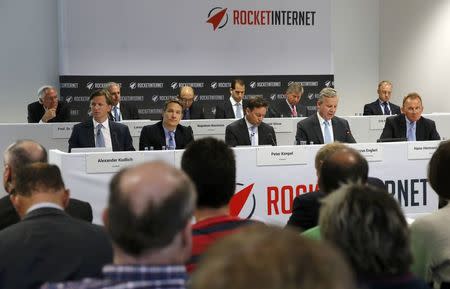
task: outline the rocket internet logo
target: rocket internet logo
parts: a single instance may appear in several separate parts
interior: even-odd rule
[[[229,211],[231,216],[239,216],[247,201],[253,188],[254,184],[255,183],[253,183],[244,188],[238,192],[234,194],[230,201],[229,206]],[[255,210],[256,204],[255,194],[252,194],[252,202],[253,200],[252,208],[249,214],[246,218],[249,219],[253,216]],[[242,185],[244,184],[238,183],[236,184],[238,185]]]
[[[226,13],[227,9],[228,8],[216,7],[212,9],[211,9],[208,14],[208,20],[205,22],[212,24],[213,28],[214,31],[223,28],[228,22],[228,14]],[[224,16],[226,16],[225,21],[222,20],[224,20]]]

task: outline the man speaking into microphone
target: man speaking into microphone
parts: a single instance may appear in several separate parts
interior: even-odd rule
[[[245,115],[244,117],[233,122],[226,127],[225,138],[225,142],[230,146],[245,146],[249,145],[253,146],[264,145],[271,145],[275,146],[277,145],[275,132],[273,127],[263,122],[263,120],[267,112],[268,104],[261,96],[257,96],[249,99],[245,108]]]

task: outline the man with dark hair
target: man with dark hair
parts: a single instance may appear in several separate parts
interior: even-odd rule
[[[300,195],[295,198],[293,204],[292,214],[289,219],[287,225],[302,230],[307,230],[317,226],[320,207],[320,200],[344,183],[354,180],[360,179],[365,184],[368,178],[368,164],[364,157],[357,151],[341,143],[332,143],[324,146],[318,151],[315,160],[315,166],[320,190]],[[380,180],[370,178],[375,182]],[[377,186],[383,187],[382,183]]]
[[[190,144],[183,154],[181,162],[181,167],[190,177],[193,181],[197,189],[197,208],[194,212],[196,223],[193,227],[193,243],[192,256],[187,265],[187,269],[191,272],[194,268],[199,258],[208,247],[218,239],[229,234],[234,230],[251,222],[236,217],[230,216],[228,205],[235,191],[236,181],[236,163],[234,153],[223,141],[208,137],[196,141]]]
[[[204,113],[203,108],[202,106],[197,104],[194,102],[195,98],[194,91],[192,87],[190,86],[182,86],[179,91],[178,98],[183,104],[183,119],[204,119],[205,117]]]
[[[139,115],[136,106],[129,102],[121,102],[121,88],[119,84],[114,82],[110,82],[106,84],[106,88],[110,95],[112,102],[112,108],[111,113],[114,121],[119,121],[131,119],[139,119]]]
[[[363,115],[395,115],[401,113],[400,107],[390,102],[391,95],[392,91],[392,82],[385,80],[379,83],[377,91],[378,95],[378,99],[371,103],[365,104],[363,111]]]
[[[335,89],[327,87],[321,90],[319,98],[317,101],[317,112],[307,118],[297,122],[296,143],[301,145],[304,141],[307,144],[327,144],[336,141],[347,143],[354,143],[356,142],[351,133],[350,127],[347,120],[335,116],[338,104],[339,98]]]
[[[20,140],[8,146],[4,153],[4,161],[3,182],[4,188],[8,195],[0,198],[0,230],[1,230],[20,221],[19,216],[13,206],[10,199],[10,194],[13,194],[15,190],[15,172],[19,169],[26,165],[37,162],[47,162],[47,151],[43,146],[36,142],[29,140]],[[71,216],[85,221],[92,222],[92,209],[89,203],[74,199],[71,198],[69,203],[65,210]]]
[[[184,126],[180,124],[183,112],[183,105],[178,99],[172,99],[165,103],[163,111],[163,120],[151,125],[144,126],[141,131],[139,142],[139,150],[160,150],[167,149],[171,150],[180,149],[184,149],[194,138],[192,128],[189,126]]]
[[[113,103],[107,90],[96,90],[90,97],[90,109],[92,114],[92,118],[84,122],[75,125],[69,140],[69,153],[72,148],[104,147],[112,149],[112,151],[135,151],[129,129],[126,125],[109,120],[111,109]]]
[[[230,95],[229,99],[225,99],[222,103],[216,106],[215,117],[217,119],[223,119],[234,118],[241,119],[244,115],[244,108],[246,107],[246,103],[243,99],[245,94],[245,84],[243,80],[239,79],[234,79],[231,84]]]
[[[289,117],[305,117],[309,116],[308,112],[305,106],[300,106],[299,104],[302,96],[304,92],[303,86],[298,82],[292,82],[288,87],[285,94],[286,98],[272,101],[269,105],[268,113],[268,117],[278,118]]]
[[[187,277],[184,264],[189,257],[191,250],[191,220],[195,205],[195,187],[185,173],[161,161],[154,161],[123,169],[112,178],[110,185],[110,193],[108,205],[103,214],[103,221],[114,245],[114,264],[106,265],[103,269],[103,279],[87,279],[77,282],[70,282],[63,284],[51,284],[43,288],[87,288],[184,288]]]
[[[250,99],[249,100],[245,109],[245,117],[237,120],[227,126],[225,133],[225,142],[230,146],[234,146],[249,145],[253,146],[264,145],[270,145],[277,146],[274,128],[263,122],[263,120],[267,112],[268,104],[262,97],[257,96]]]
[[[68,105],[64,104],[64,102],[59,102],[57,90],[54,86],[45,85],[38,90],[38,101],[32,103],[28,105],[28,123],[43,123],[62,122],[66,122],[70,121],[70,111]]]
[[[98,276],[101,272],[102,265],[112,261],[112,248],[108,236],[101,227],[70,217],[63,210],[69,200],[69,192],[65,187],[58,166],[38,162],[27,165],[17,170],[15,174],[15,190],[10,199],[22,220],[18,223],[0,231],[0,288],[35,288],[47,281],[60,281]]]
[[[405,138],[409,141],[417,141],[440,140],[440,136],[436,129],[435,121],[422,117],[423,108],[422,103],[422,99],[418,93],[413,92],[405,96],[403,100],[402,113],[396,116],[389,117],[386,119],[385,126],[379,139]]]

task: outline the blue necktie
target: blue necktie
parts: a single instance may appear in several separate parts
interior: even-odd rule
[[[103,126],[102,124],[98,124],[96,128],[96,147],[105,147],[105,141],[101,130]]]
[[[236,103],[236,118],[239,119],[243,117],[242,114],[241,109],[241,105],[240,103]]]
[[[416,137],[414,129],[414,126],[415,122],[409,122],[409,126],[407,134],[407,140],[410,141],[416,141]]]
[[[391,114],[388,106],[387,102],[383,102],[382,105],[383,107],[383,111],[384,115],[389,115]]]
[[[114,106],[114,120],[116,121],[120,121],[120,117],[119,110],[117,106]]]
[[[333,141],[331,134],[331,130],[330,125],[328,121],[324,120],[324,144],[332,143]]]
[[[169,131],[169,135],[168,148],[170,150],[174,150],[176,149],[175,140],[175,135],[174,131]]]
[[[252,146],[256,146],[256,131],[257,127],[256,126],[252,126],[250,129],[251,131],[251,135],[250,133],[251,139],[251,144]]]

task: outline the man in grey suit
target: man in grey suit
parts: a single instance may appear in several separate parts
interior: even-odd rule
[[[309,116],[306,107],[299,105],[300,100],[304,92],[303,86],[298,82],[292,82],[288,87],[285,94],[287,98],[272,101],[269,106],[268,113],[268,117],[278,118],[289,117],[305,117]]]
[[[46,281],[59,281],[98,276],[101,272],[102,266],[112,261],[112,245],[106,233],[101,227],[71,217],[62,210],[67,204],[69,197],[69,192],[65,187],[58,166],[38,162],[24,166],[15,173],[15,192],[11,197],[12,202],[22,220],[18,223],[0,231],[0,288],[36,288]]]
[[[235,121],[226,127],[225,136],[225,142],[230,146],[235,146],[250,145],[254,146],[263,145],[277,145],[275,133],[273,127],[263,122],[263,120],[267,112],[268,103],[261,97],[257,96],[249,100],[245,109],[245,117]]]
[[[440,140],[440,136],[436,129],[436,126],[433,120],[422,117],[423,108],[421,96],[414,92],[404,97],[402,109],[403,113],[399,115],[386,118],[385,126],[379,139],[401,139],[405,138],[409,141],[417,141]]]
[[[317,102],[317,113],[297,123],[296,142],[298,144],[324,144],[331,143],[335,141],[338,141],[346,143],[357,143],[353,137],[347,120],[335,116],[339,98],[335,89],[331,88],[325,88],[321,90],[319,98]]]

